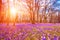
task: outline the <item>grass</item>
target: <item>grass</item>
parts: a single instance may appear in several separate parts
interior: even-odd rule
[[[54,36],[57,36],[58,37],[60,36],[60,26],[57,25],[57,26],[56,25],[53,25],[53,26],[44,26],[42,25],[42,26],[39,26],[37,25],[37,26],[36,25],[34,26],[34,25],[17,25],[17,26],[13,26],[11,25],[11,26],[0,26],[0,40],[6,40],[7,39],[7,40],[39,40],[44,38],[48,40],[55,37]],[[48,38],[50,38],[48,39]],[[50,37],[49,36],[50,36]]]

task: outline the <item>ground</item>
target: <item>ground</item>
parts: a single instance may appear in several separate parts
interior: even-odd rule
[[[56,23],[55,24],[49,23],[48,24],[47,23],[31,24],[30,23],[29,24],[18,24],[19,23],[15,24],[15,25],[9,24],[9,25],[6,25],[6,24],[0,24],[0,40],[41,40],[42,39],[42,40],[52,40],[53,39],[53,40],[57,40],[57,38],[59,38],[60,35],[60,24]],[[59,39],[58,40],[59,40]]]

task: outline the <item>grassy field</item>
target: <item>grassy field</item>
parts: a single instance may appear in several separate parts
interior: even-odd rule
[[[60,25],[58,24],[45,24],[41,23],[43,24],[17,24],[13,26],[12,24],[7,25],[5,24],[0,24],[0,40],[60,40]]]

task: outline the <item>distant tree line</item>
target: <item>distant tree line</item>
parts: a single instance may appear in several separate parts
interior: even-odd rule
[[[33,24],[35,24],[35,23],[60,23],[60,19],[59,18],[60,18],[60,11],[57,10],[55,10],[50,7],[52,6],[53,3],[52,2],[49,2],[49,0],[25,0],[26,3],[29,9],[28,11],[29,11],[30,16],[27,19],[26,21],[22,21],[22,22],[27,22],[28,21],[28,24],[29,22]],[[6,15],[5,14],[5,12],[2,10],[3,9],[3,6],[2,5],[4,5],[4,4],[2,4],[2,0],[0,0],[0,22],[4,22],[4,19]],[[7,16],[8,19],[5,19],[6,21],[9,19],[10,20],[9,17]],[[22,18],[23,20],[25,17]],[[15,20],[19,17],[17,16],[17,18]],[[19,22],[18,19],[17,22]],[[52,4],[51,3],[52,3]],[[9,10],[8,11],[9,11]],[[29,18],[30,18],[30,19]],[[29,20],[28,20],[29,19]],[[21,21],[21,20],[20,21]]]

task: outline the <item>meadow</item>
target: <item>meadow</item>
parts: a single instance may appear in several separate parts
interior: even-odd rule
[[[0,24],[0,40],[60,40],[60,25],[58,24],[49,24],[51,23],[47,24],[42,23],[40,24],[18,24],[14,25],[10,24],[8,25],[4,24]]]

